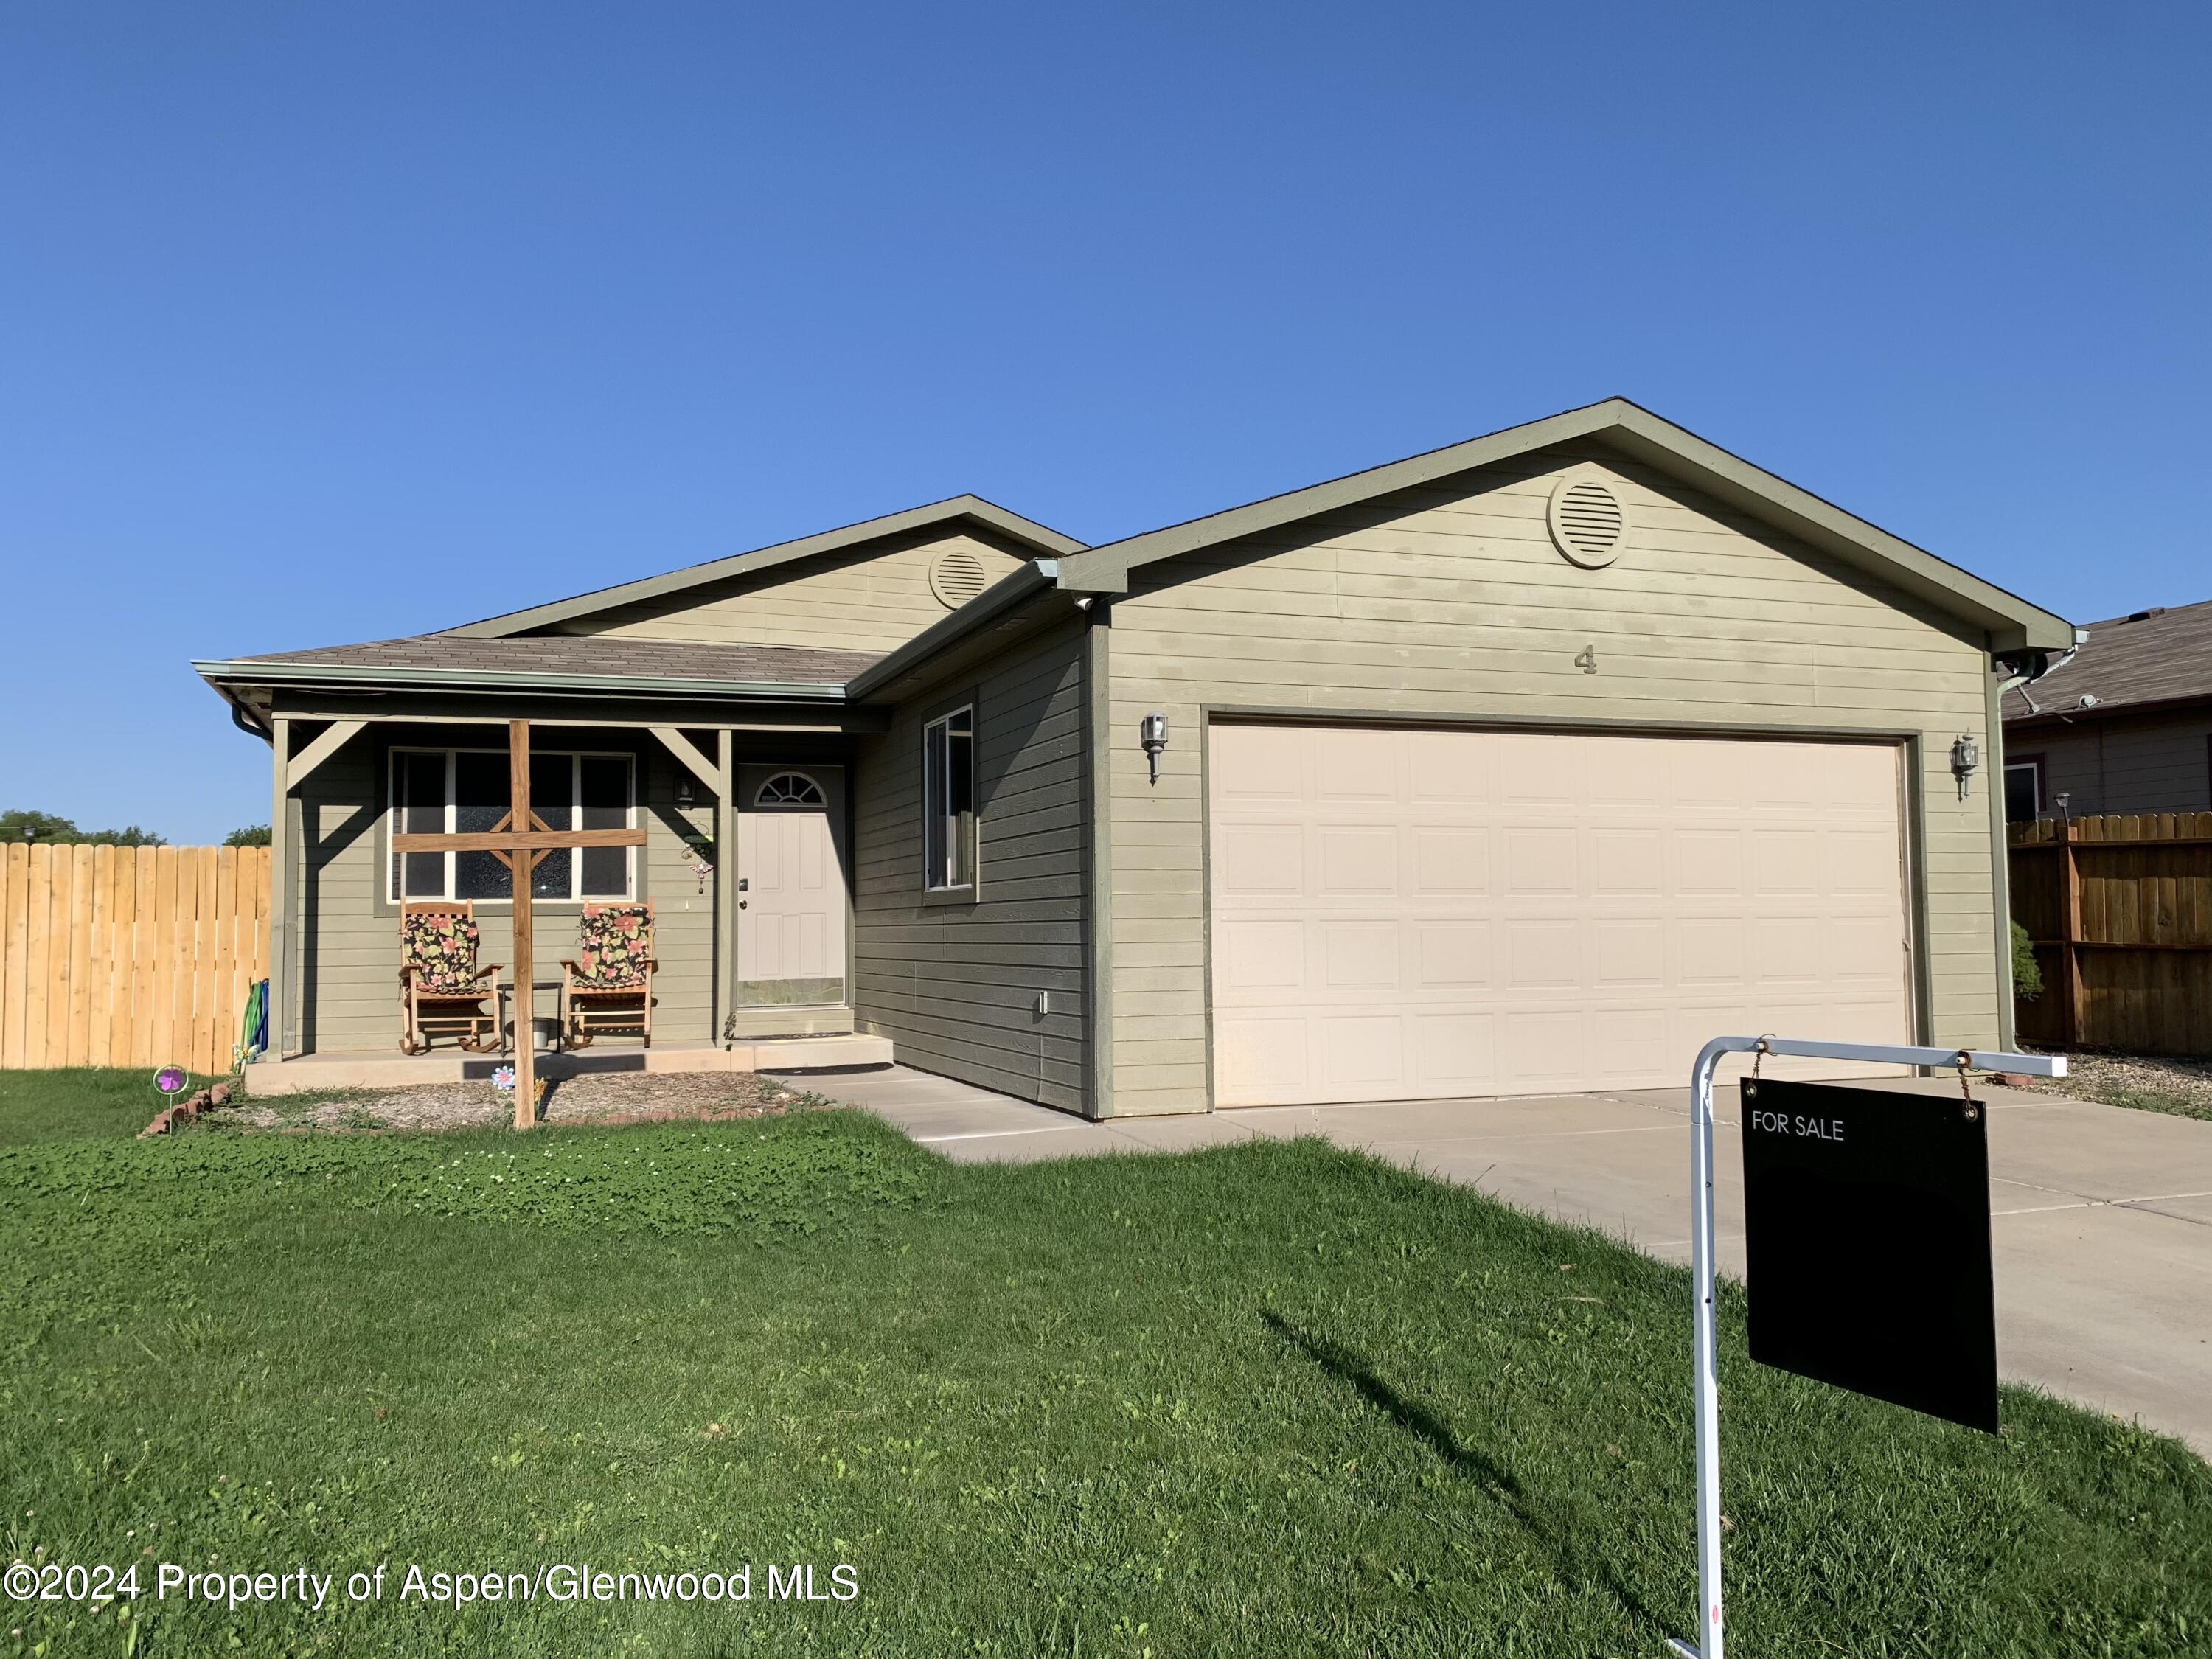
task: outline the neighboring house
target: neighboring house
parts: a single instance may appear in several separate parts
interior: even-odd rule
[[[2005,694],[2003,727],[2007,815],[2010,819],[2212,810],[2212,600],[2184,606],[2149,609],[2090,625],[2076,653],[2046,676]]]
[[[1963,733],[1994,752],[1996,688],[2021,665],[2071,644],[2071,626],[1626,402],[1615,400],[1093,549],[971,496],[418,638],[195,665],[278,754],[276,1053],[389,1052],[398,1033],[394,905],[404,894],[474,891],[500,961],[503,873],[478,854],[388,855],[392,826],[488,825],[505,803],[501,721],[527,716],[545,777],[532,793],[599,825],[644,824],[648,842],[540,877],[537,974],[550,978],[590,894],[651,896],[660,912],[654,1065],[712,1060],[712,1043],[792,1032],[860,1034],[911,1065],[1092,1115],[1179,1113],[1242,1104],[1523,1093],[1678,1084],[1707,1036],[1739,1030],[1989,1046],[2008,1026],[2000,801],[1986,772],[1957,786],[1948,753]]]

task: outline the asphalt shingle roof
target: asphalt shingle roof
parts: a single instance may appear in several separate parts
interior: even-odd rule
[[[2089,624],[2087,639],[2072,661],[2027,688],[2035,704],[2047,714],[2075,712],[2084,695],[2094,696],[2098,707],[2160,702],[2195,696],[2212,697],[2212,600],[2162,610],[2134,620],[2124,617]],[[2031,718],[2027,705],[2015,695],[2006,698],[2007,719]]]
[[[842,684],[878,659],[880,653],[776,646],[663,641],[604,635],[544,635],[469,637],[434,634],[385,641],[285,652],[235,659],[245,664],[332,667],[397,668],[456,673],[520,673],[751,683]]]

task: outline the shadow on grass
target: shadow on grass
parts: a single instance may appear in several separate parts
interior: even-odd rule
[[[1574,1544],[1558,1536],[1556,1528],[1546,1522],[1516,1476],[1489,1455],[1462,1442],[1447,1423],[1424,1406],[1394,1389],[1358,1352],[1297,1326],[1268,1310],[1261,1316],[1269,1329],[1328,1374],[1351,1386],[1360,1397],[1401,1429],[1427,1446],[1445,1465],[1497,1502],[1549,1556],[1562,1582],[1600,1584],[1630,1615],[1654,1631],[1668,1627],[1607,1565],[1586,1565]]]

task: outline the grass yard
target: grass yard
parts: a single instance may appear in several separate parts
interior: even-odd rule
[[[52,1140],[137,1135],[168,1103],[152,1083],[153,1070],[81,1069],[55,1071],[0,1071],[0,1148]],[[182,1100],[190,1092],[222,1079],[194,1074]]]
[[[338,1575],[387,1565],[386,1600],[325,1608],[15,1605],[3,1654],[1181,1656],[1648,1656],[1693,1620],[1686,1275],[1620,1247],[1313,1141],[1010,1168],[947,1166],[865,1116],[823,1111],[738,1123],[392,1136],[191,1133],[168,1140],[53,1139],[0,1150],[0,1520],[10,1558]],[[2212,1649],[2212,1470],[2177,1444],[2031,1395],[2008,1393],[2006,1436],[1982,1437],[1753,1366],[1742,1353],[1740,1298],[1723,1320],[1732,1638],[1749,1656],[2173,1656]],[[629,1603],[399,1603],[404,1570],[513,1572],[582,1562],[605,1570],[753,1569],[752,1600],[714,1609]],[[769,1601],[768,1564],[854,1566],[861,1594],[849,1603]]]

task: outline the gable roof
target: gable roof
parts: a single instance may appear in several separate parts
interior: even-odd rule
[[[615,606],[656,599],[734,576],[744,576],[803,558],[848,550],[882,538],[935,528],[951,530],[966,522],[1049,558],[1078,550],[1085,544],[971,494],[950,499],[783,543],[442,630],[458,637],[504,637],[548,626]]]
[[[2037,718],[2079,720],[2082,715],[2196,700],[2212,700],[2212,600],[2183,606],[2150,610],[2089,624],[2077,656],[2025,688],[2035,708],[2020,697],[2007,698],[2008,723]],[[2089,710],[2080,706],[2085,694],[2097,700]]]
[[[1390,464],[1064,556],[1060,561],[1060,586],[1099,593],[1125,591],[1131,569],[1577,440],[1597,440],[1989,632],[1991,649],[2062,648],[2074,642],[2073,629],[2065,620],[1875,526],[1623,398],[1615,398]]]

